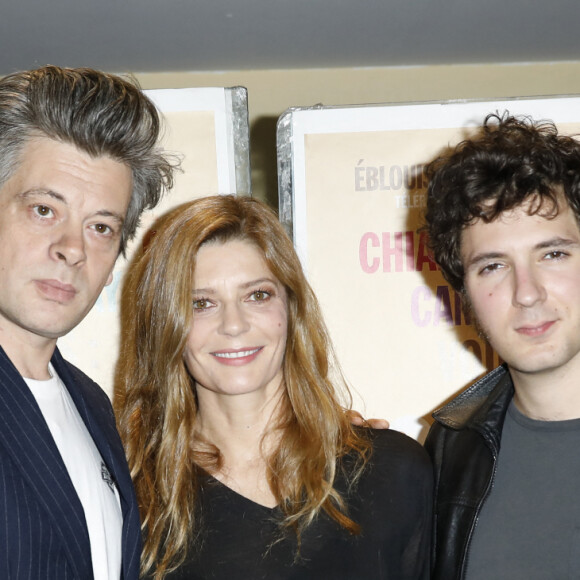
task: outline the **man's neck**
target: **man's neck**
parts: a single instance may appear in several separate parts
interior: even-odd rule
[[[18,371],[23,377],[38,380],[46,380],[50,378],[49,363],[54,353],[56,346],[56,339],[44,339],[38,336],[38,340],[19,340],[19,337],[12,337],[9,341],[0,331],[0,345]]]
[[[513,381],[515,390],[514,403],[521,413],[533,419],[548,421],[556,421],[580,418],[580,374],[572,368],[561,368],[541,373],[526,374],[510,369],[510,373]]]

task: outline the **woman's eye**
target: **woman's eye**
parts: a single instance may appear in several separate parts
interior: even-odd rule
[[[200,299],[194,300],[193,305],[194,310],[201,310],[209,308],[211,304],[209,300],[202,298]]]
[[[262,301],[266,300],[270,297],[270,293],[266,291],[262,290],[258,290],[253,292],[250,296],[250,299],[256,301]]]

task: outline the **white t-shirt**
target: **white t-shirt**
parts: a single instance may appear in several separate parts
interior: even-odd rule
[[[84,510],[90,541],[94,576],[94,580],[119,580],[121,572],[122,548],[122,515],[118,492],[109,472],[68,391],[50,364],[51,379],[42,381],[25,378],[26,382],[37,401],[60,453]]]

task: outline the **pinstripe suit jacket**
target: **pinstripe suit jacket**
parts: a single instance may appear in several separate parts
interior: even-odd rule
[[[93,580],[90,544],[83,509],[55,443],[33,395],[2,349],[0,349],[0,579],[8,580]],[[101,388],[75,367],[65,361],[56,349],[52,364],[65,384],[101,455],[117,485],[123,514],[122,551],[122,580],[134,580],[138,578],[141,546],[140,524],[136,500],[121,442],[117,433],[111,403]]]

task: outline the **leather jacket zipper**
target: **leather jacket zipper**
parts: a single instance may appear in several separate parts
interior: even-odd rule
[[[493,469],[484,494],[477,506],[475,514],[469,532],[466,545],[465,554],[462,563],[459,578],[461,580],[465,579],[465,575],[469,558],[469,552],[474,531],[477,525],[477,521],[479,517],[482,508],[490,493],[494,483],[497,467],[498,452],[491,449],[493,445],[483,433],[482,434],[487,442],[488,441],[493,460]]]

